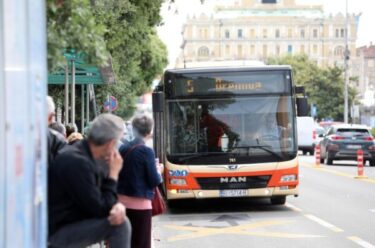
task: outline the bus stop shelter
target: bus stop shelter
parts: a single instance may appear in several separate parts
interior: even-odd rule
[[[48,74],[48,85],[65,85],[64,96],[64,124],[75,123],[76,97],[75,89],[77,84],[81,86],[81,130],[83,130],[85,122],[88,123],[90,120],[90,100],[93,100],[93,105],[95,116],[97,112],[96,106],[94,86],[97,85],[110,84],[115,83],[115,79],[111,61],[110,59],[106,67],[100,67],[84,62],[84,53],[69,52],[71,53],[64,53],[67,63],[65,67],[52,74]]]

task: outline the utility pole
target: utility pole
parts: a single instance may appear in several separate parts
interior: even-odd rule
[[[348,20],[348,0],[346,0],[346,16],[345,35],[345,42],[344,61],[344,77],[345,81],[344,90],[344,122],[347,123],[348,123],[348,108],[349,110],[348,103],[348,80],[349,82],[348,67],[349,54],[348,43],[348,33],[349,29]]]
[[[219,60],[221,60],[222,54],[221,50],[223,49],[221,49],[222,43],[222,38],[221,31],[223,24],[222,20],[220,18],[219,21]]]

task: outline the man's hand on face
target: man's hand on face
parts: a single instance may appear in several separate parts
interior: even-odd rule
[[[111,153],[108,163],[109,165],[109,177],[117,181],[120,170],[121,170],[123,161],[121,156],[118,151],[119,150],[113,150]]]
[[[116,226],[116,225],[120,225],[125,222],[126,211],[125,206],[120,203],[116,203],[112,208],[109,215],[108,220],[109,221],[111,225]]]

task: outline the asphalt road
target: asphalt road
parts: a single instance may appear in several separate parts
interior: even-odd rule
[[[282,206],[272,206],[267,199],[233,199],[199,200],[185,202],[177,209],[169,209],[166,214],[153,219],[153,231],[155,248],[200,248],[283,247],[287,248],[294,247],[356,247],[375,248],[375,167],[365,167],[365,174],[370,178],[366,179],[353,179],[357,172],[355,162],[340,162],[330,166],[323,165],[319,168],[315,168],[313,156],[300,156],[300,197],[287,197],[287,204]]]

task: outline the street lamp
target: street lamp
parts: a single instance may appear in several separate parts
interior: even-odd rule
[[[223,25],[223,23],[221,19],[219,19],[219,59],[221,59],[221,36],[222,38],[221,32],[221,28]]]
[[[344,91],[344,122],[347,123],[348,123],[348,80],[349,82],[348,69],[349,52],[348,45],[348,32],[349,28],[348,21],[348,0],[346,0],[346,22],[345,27],[346,25],[345,32],[345,42],[344,61],[344,76],[345,80]]]

